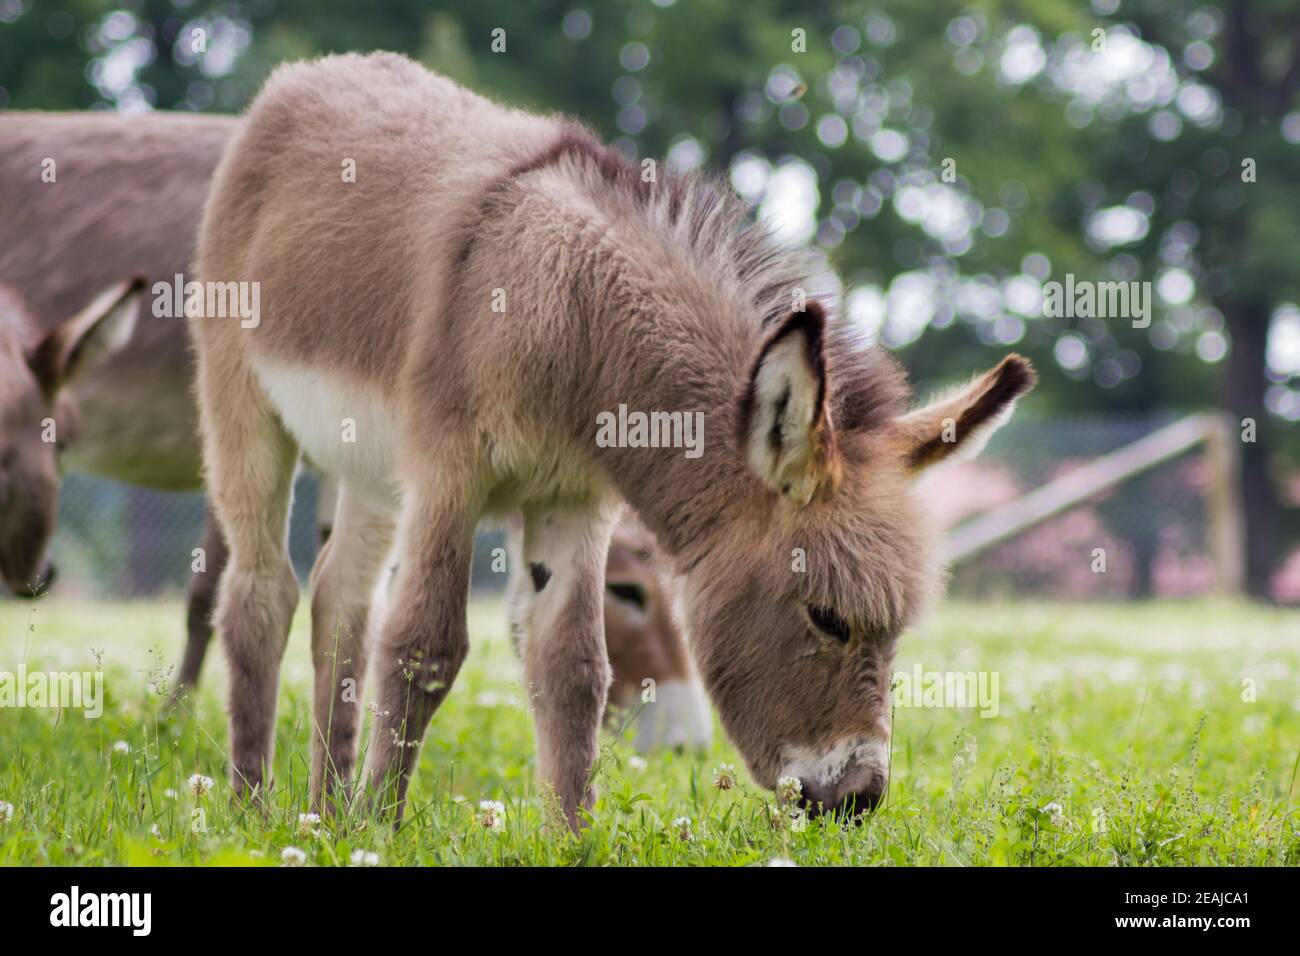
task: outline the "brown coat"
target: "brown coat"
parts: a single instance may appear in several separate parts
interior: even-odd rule
[[[367,758],[376,799],[401,803],[422,735],[467,652],[464,607],[473,526],[481,515],[518,508],[525,514],[524,550],[536,573],[525,658],[537,729],[540,774],[574,827],[593,798],[589,778],[610,676],[601,644],[603,571],[619,498],[626,500],[660,543],[677,576],[694,657],[724,725],[760,785],[796,774],[810,806],[878,801],[889,761],[889,667],[895,641],[940,581],[929,533],[909,491],[916,471],[961,447],[976,447],[1034,381],[1028,362],[1013,356],[946,401],[908,414],[906,381],[894,360],[835,319],[834,282],[820,265],[777,247],[722,185],[629,163],[571,122],[504,109],[398,56],[378,53],[282,67],[271,77],[219,168],[201,229],[199,271],[203,281],[259,283],[262,309],[256,325],[214,317],[194,317],[206,462],[232,554],[219,601],[219,625],[232,661],[232,764],[236,784],[255,788],[267,780],[279,659],[296,595],[287,587],[284,530],[290,474],[299,446],[342,481],[355,506],[358,539],[395,537],[401,563],[395,594],[375,647],[379,713]],[[597,441],[597,422],[617,408],[703,415],[704,454]],[[349,771],[357,713],[340,709],[327,656],[318,657],[318,730],[335,769]],[[347,600],[328,600],[360,622],[369,603],[352,568]],[[367,646],[359,636],[338,654],[354,660]],[[339,173],[355,160],[355,182]]]

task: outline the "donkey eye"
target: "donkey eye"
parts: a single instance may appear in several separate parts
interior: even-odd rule
[[[630,583],[621,583],[609,582],[606,586],[610,595],[621,601],[635,606],[643,612],[648,604],[646,590],[639,585]]]
[[[810,605],[807,608],[809,616],[816,628],[826,634],[837,639],[843,643],[847,643],[850,638],[850,629],[847,623],[833,610],[829,608]]]

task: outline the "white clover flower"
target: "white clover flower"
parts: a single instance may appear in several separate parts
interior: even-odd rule
[[[690,842],[694,840],[694,836],[691,829],[691,818],[684,816],[675,819],[672,824],[677,833],[678,838],[684,842]]]
[[[633,755],[628,758],[628,769],[637,773],[642,773],[647,769],[648,765],[647,761],[642,757],[638,755]]]
[[[504,817],[505,809],[504,804],[498,801],[484,800],[479,802],[479,822],[486,829],[493,832],[500,831],[504,825]]]
[[[289,846],[284,849],[281,854],[282,865],[289,867],[296,867],[304,865],[307,859],[306,853],[302,850],[295,847]]]
[[[322,818],[316,813],[300,813],[298,817],[298,834],[305,835],[320,836],[319,826]]]
[[[356,867],[365,866],[370,867],[377,866],[380,860],[378,853],[361,849],[355,849],[350,856],[350,865]]]
[[[1065,815],[1063,806],[1058,802],[1052,801],[1042,807],[1040,812],[1049,815],[1052,825],[1061,828],[1068,828],[1069,822]]]
[[[765,866],[772,867],[794,867],[798,865],[791,859],[780,857],[770,859]]]
[[[713,785],[720,790],[730,790],[736,786],[735,768],[732,764],[722,763],[714,772]]]
[[[204,797],[212,790],[214,783],[212,778],[196,773],[189,778],[188,783],[188,788],[195,796],[200,798]]]
[[[112,746],[112,752],[121,755],[128,755],[131,751],[131,746],[126,740],[118,740]]]
[[[7,823],[12,821],[15,811],[13,803],[6,801],[0,801],[0,822]]]
[[[779,799],[786,803],[794,803],[802,797],[802,784],[799,778],[794,776],[782,776],[777,782],[776,792]]]

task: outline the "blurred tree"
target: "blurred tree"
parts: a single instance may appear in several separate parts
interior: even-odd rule
[[[1247,579],[1251,593],[1265,597],[1279,553],[1281,467],[1271,467],[1280,441],[1278,420],[1267,410],[1265,398],[1270,379],[1267,354],[1271,318],[1282,303],[1300,301],[1295,248],[1299,205],[1294,184],[1300,180],[1300,129],[1284,140],[1283,121],[1300,125],[1300,114],[1293,113],[1300,84],[1300,6],[1289,0],[1232,0],[1215,4],[1173,4],[1147,0],[1126,6],[1124,13],[1147,41],[1169,51],[1181,82],[1170,113],[1126,117],[1117,128],[1120,148],[1108,150],[1095,169],[1108,188],[1139,190],[1158,199],[1151,230],[1141,249],[1151,275],[1181,231],[1200,238],[1182,266],[1194,276],[1199,293],[1226,325],[1229,341],[1219,388],[1221,402],[1240,421],[1257,423],[1256,440],[1243,443],[1242,478],[1248,545]]]
[[[1300,537],[1296,508],[1283,513],[1278,488],[1283,472],[1299,463],[1297,371],[1268,366],[1269,328],[1280,308],[1300,300],[1294,261],[1300,222],[1293,183],[1300,177],[1300,11],[1293,0],[1129,0],[953,0],[747,0],[537,0],[529,2],[354,0],[0,0],[0,104],[23,108],[240,109],[280,61],[345,50],[395,49],[504,102],[579,115],[628,152],[666,156],[679,167],[717,167],[794,241],[815,241],[829,252],[847,281],[846,317],[894,349],[926,381],[953,378],[1013,347],[1034,357],[1044,376],[1034,404],[1045,413],[1147,414],[1156,409],[1194,409],[1217,399],[1237,417],[1256,421],[1256,442],[1243,445],[1250,591],[1264,596],[1281,537]],[[1158,293],[1149,328],[1113,319],[1045,317],[1042,286],[1069,274],[1081,280],[1150,280]],[[505,51],[491,49],[495,29],[505,30]],[[1245,160],[1253,161],[1254,180],[1242,181]]]

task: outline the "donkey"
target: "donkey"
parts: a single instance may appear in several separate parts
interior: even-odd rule
[[[421,739],[467,655],[466,601],[474,527],[481,516],[520,509],[533,588],[525,610],[525,672],[536,730],[539,776],[575,830],[593,805],[592,771],[611,673],[602,642],[602,579],[619,501],[624,499],[659,542],[677,577],[692,653],[724,728],[761,787],[795,775],[809,810],[872,807],[885,791],[890,735],[890,661],[898,638],[939,581],[931,533],[909,494],[916,473],[962,449],[974,451],[1036,380],[1027,360],[1013,355],[954,393],[909,412],[906,379],[897,362],[835,319],[834,278],[813,258],[780,249],[722,184],[671,175],[629,161],[571,120],[514,111],[480,97],[398,55],[373,53],[281,66],[271,75],[217,169],[200,230],[198,265],[204,282],[259,282],[263,309],[257,327],[219,317],[193,316],[206,470],[232,554],[221,582],[215,620],[231,665],[231,780],[237,795],[257,795],[269,786],[279,665],[298,595],[285,547],[291,479],[300,448],[342,482],[332,539],[313,576],[313,653],[316,675],[312,794],[345,794],[355,762],[371,591],[392,545],[400,565],[374,651],[375,715],[363,773],[372,804],[400,819]],[[638,440],[602,441],[603,420],[617,408],[689,415],[701,423],[701,455]]]
[[[160,113],[128,118],[104,113],[0,112],[0,280],[11,287],[11,305],[0,321],[0,337],[10,340],[0,377],[8,387],[0,411],[0,470],[6,493],[0,497],[0,570],[13,593],[30,595],[37,578],[48,584],[53,570],[44,557],[57,510],[60,467],[165,490],[198,490],[201,486],[201,457],[192,392],[192,360],[186,326],[180,318],[155,318],[148,309],[113,299],[128,292],[123,280],[143,276],[146,288],[132,287],[131,295],[139,300],[154,283],[188,272],[206,189],[223,146],[239,125],[235,118]],[[177,680],[178,689],[195,685],[211,634],[211,607],[226,551],[219,527],[208,513],[202,541],[208,570],[192,576],[188,594],[186,649]],[[56,406],[55,443],[42,442],[44,408]],[[73,360],[68,365],[49,360],[60,356]]]
[[[49,585],[55,573],[44,557],[57,519],[59,488],[59,457],[81,428],[77,405],[68,386],[83,379],[102,357],[121,348],[133,333],[142,293],[142,282],[126,280],[107,290],[46,334],[15,289],[0,283],[0,534],[0,580],[16,595],[34,597]]]
[[[605,637],[611,666],[608,706],[632,715],[635,722],[634,749],[644,754],[659,748],[703,750],[712,743],[712,717],[705,692],[694,669],[674,605],[675,597],[672,578],[661,569],[651,535],[627,514],[613,529],[607,556],[603,613]]]

